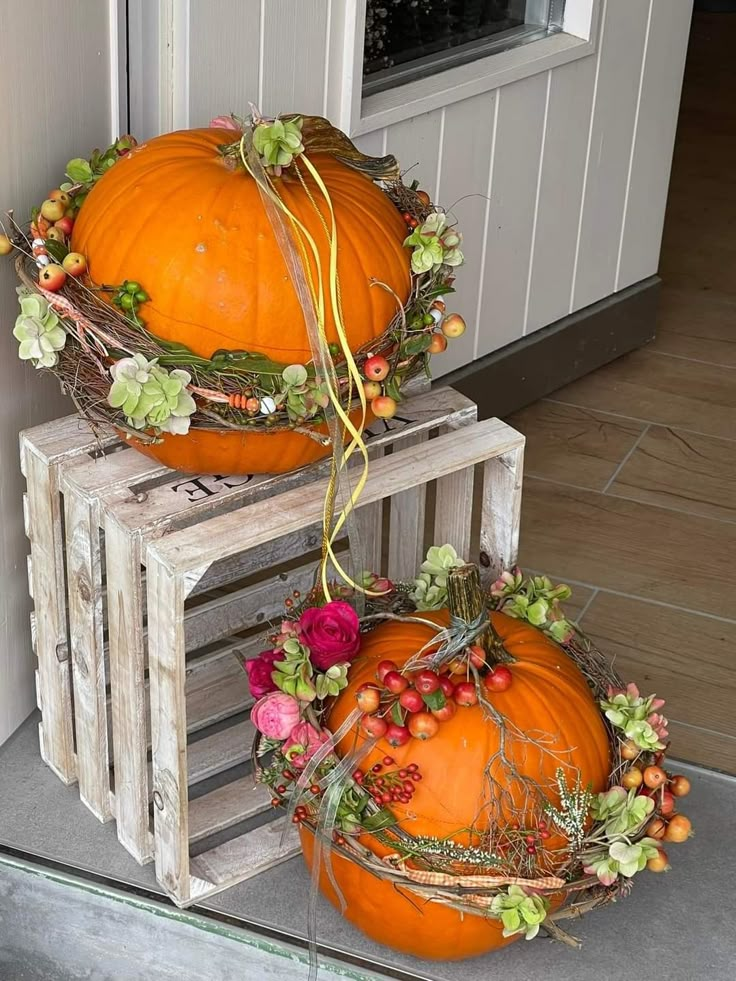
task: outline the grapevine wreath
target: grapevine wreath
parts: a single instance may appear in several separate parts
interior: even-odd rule
[[[374,416],[391,418],[407,381],[466,329],[461,316],[446,313],[444,295],[453,292],[454,269],[462,263],[461,238],[451,219],[415,182],[404,183],[394,156],[368,157],[324,118],[295,115],[266,120],[255,112],[249,118],[219,117],[206,129],[170,133],[139,145],[130,136],[67,166],[68,181],[49,193],[24,231],[10,213],[0,241],[0,254],[16,251],[21,311],[14,328],[21,358],[55,374],[82,414],[93,423],[110,423],[137,447],[172,468],[190,472],[285,472],[335,452],[335,443],[361,446],[362,427]]]
[[[352,922],[376,941],[422,958],[461,959],[482,953],[541,931],[570,945],[579,945],[560,924],[629,894],[636,873],[669,869],[664,844],[684,841],[691,833],[690,822],[675,806],[689,792],[689,780],[663,769],[668,736],[662,700],[621,681],[598,650],[563,613],[560,603],[570,596],[570,588],[512,570],[483,592],[477,567],[465,564],[450,545],[431,548],[415,583],[395,583],[366,574],[362,583],[372,597],[361,619],[352,607],[350,589],[336,586],[328,603],[319,585],[304,598],[297,593],[286,601],[286,615],[268,650],[244,664],[255,701],[251,718],[259,734],[254,749],[258,779],[270,788],[273,802],[299,827],[304,855],[313,877],[313,901],[317,888]]]

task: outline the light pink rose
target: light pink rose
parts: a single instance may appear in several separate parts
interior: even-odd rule
[[[232,130],[242,132],[230,115],[223,115],[211,119],[209,123],[209,128],[214,128]]]
[[[278,691],[267,694],[257,701],[251,710],[251,720],[258,730],[268,738],[276,740],[286,740],[300,719],[300,707],[297,700],[282,692]]]
[[[334,665],[351,661],[360,649],[359,619],[353,608],[346,601],[336,600],[328,603],[322,607],[312,607],[305,610],[299,620],[300,640],[310,649],[310,660],[318,670],[325,671]]]
[[[323,730],[319,731],[309,723],[302,721],[295,725],[283,745],[281,751],[291,765],[303,769],[319,747],[329,740],[329,734]]]

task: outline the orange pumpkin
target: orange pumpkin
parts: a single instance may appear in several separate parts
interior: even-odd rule
[[[209,357],[218,349],[256,351],[284,364],[304,363],[312,359],[302,311],[255,182],[239,167],[234,167],[218,152],[218,146],[233,141],[233,132],[213,128],[170,133],[140,145],[108,171],[88,195],[73,229],[72,249],[86,255],[93,281],[114,285],[127,279],[140,282],[152,299],[140,309],[150,331],[164,339],[182,343],[200,356]],[[407,228],[389,198],[368,178],[327,155],[315,154],[311,159],[330,192],[337,227],[338,267],[346,335],[353,351],[383,333],[396,312],[396,301],[387,290],[370,286],[373,279],[388,285],[404,303],[410,292],[410,254],[402,245]],[[259,436],[234,432],[173,437],[145,450],[175,468],[225,473],[291,470],[330,451],[301,433],[280,432]],[[309,193],[289,170],[276,182],[283,200],[316,240],[328,297],[329,248],[323,220],[309,199],[322,200],[314,182],[307,174]],[[329,302],[325,326],[329,342],[338,340]],[[202,461],[193,465],[189,438],[204,448]],[[310,274],[316,282],[317,266],[310,254]]]
[[[495,612],[491,620],[507,651],[516,661],[510,666],[514,681],[508,691],[488,695],[493,706],[523,734],[534,730],[548,734],[545,749],[507,734],[507,754],[520,772],[538,781],[552,805],[560,806],[555,773],[561,765],[569,785],[574,785],[578,770],[583,785],[598,793],[607,787],[609,771],[609,743],[602,717],[582,674],[561,648],[533,627]],[[389,753],[400,767],[416,762],[423,777],[410,804],[391,804],[402,828],[412,835],[452,836],[456,842],[467,843],[470,826],[481,832],[491,824],[507,825],[511,819],[503,807],[488,803],[484,771],[499,747],[499,729],[478,706],[458,708],[452,719],[441,723],[438,735],[426,741],[412,740],[402,748],[392,748],[382,739],[360,765],[366,769]],[[490,951],[517,938],[503,938],[500,921],[456,911],[376,877],[336,854],[333,858],[334,873],[347,905],[345,916],[374,940],[415,956],[432,959],[462,959]],[[432,628],[412,622],[384,624],[364,638],[360,659],[352,665],[349,686],[337,697],[326,725],[335,732],[355,708],[357,687],[374,680],[377,663],[390,658],[400,667],[433,637]],[[509,781],[502,766],[494,762],[490,775],[509,792],[516,808],[523,810],[525,803],[521,787]],[[340,756],[366,741],[360,733],[350,732],[337,747]],[[320,870],[321,890],[334,904],[338,901],[324,869]],[[310,864],[314,842],[308,830],[301,830],[306,863]],[[547,842],[550,869],[555,867],[554,849],[561,847],[562,839],[553,835]],[[381,856],[391,851],[368,835],[360,841]],[[443,625],[448,622],[447,612],[421,615]],[[551,905],[560,905],[563,896],[555,896]]]

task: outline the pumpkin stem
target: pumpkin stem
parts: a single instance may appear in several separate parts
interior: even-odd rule
[[[487,605],[481,584],[479,568],[472,563],[449,570],[447,582],[448,604],[451,615],[460,619],[469,624],[475,622]],[[501,638],[493,626],[489,613],[486,628],[473,642],[483,648],[486,653],[488,664],[509,663],[515,660],[505,649]]]

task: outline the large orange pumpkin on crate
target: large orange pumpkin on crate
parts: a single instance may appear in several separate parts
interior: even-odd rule
[[[91,279],[98,284],[140,281],[150,297],[143,312],[148,329],[162,339],[187,345],[196,355],[209,358],[218,350],[259,352],[282,364],[305,363],[312,359],[302,310],[256,184],[243,168],[230,165],[217,148],[234,140],[232,130],[197,129],[163,135],[134,149],[99,179],[85,200],[74,227],[71,248],[87,257]],[[339,276],[344,326],[352,352],[382,334],[397,312],[397,301],[405,304],[410,292],[410,253],[402,244],[408,230],[397,208],[372,180],[327,154],[313,153],[311,158],[330,194],[337,230]],[[187,435],[163,434],[163,441],[136,446],[170,467],[184,471],[226,473],[290,471],[328,454],[330,449],[302,433],[292,431],[241,433],[192,428]],[[320,193],[308,174],[304,183],[286,170],[278,180],[279,195],[318,244],[325,288],[328,292],[329,247],[323,217],[313,205]],[[327,340],[337,341],[336,329],[329,302],[325,315]],[[317,277],[316,262],[309,256],[307,276]],[[370,286],[374,279],[394,292]]]
[[[507,735],[506,751],[520,773],[541,784],[550,803],[560,806],[555,773],[561,765],[570,784],[580,776],[581,784],[598,793],[606,788],[610,766],[608,737],[602,718],[583,675],[561,648],[534,627],[496,612],[491,621],[507,652],[513,659],[511,688],[493,695],[493,705],[520,734],[546,733],[544,745]],[[382,738],[359,765],[366,771],[389,753],[400,768],[416,763],[423,778],[409,804],[391,804],[402,828],[413,836],[452,837],[456,842],[469,843],[469,828],[481,833],[492,823],[511,822],[510,807],[524,828],[525,795],[518,780],[510,782],[498,760],[500,729],[477,705],[459,709],[451,719],[442,722],[436,737],[393,748]],[[334,851],[331,858],[334,876],[346,904],[344,915],[372,939],[417,957],[448,960],[472,957],[510,943],[517,937],[503,937],[501,921],[455,910],[374,875]],[[400,668],[433,638],[433,628],[417,622],[393,622],[380,626],[364,637],[360,658],[352,663],[348,687],[337,697],[326,724],[335,733],[355,709],[357,690],[367,682],[375,682],[377,664],[388,658]],[[338,755],[345,756],[368,739],[363,733],[353,729],[337,744]],[[488,804],[488,778],[500,784],[508,794],[507,803]],[[325,867],[320,870],[320,889],[334,905],[340,904]],[[560,864],[553,853],[564,841],[553,833],[546,842],[550,873]],[[382,858],[391,851],[372,836],[361,835],[360,843]],[[311,868],[314,842],[311,832],[303,826],[301,836],[306,861]],[[449,621],[448,611],[420,615],[444,627]],[[552,909],[562,903],[563,895],[552,898]]]

